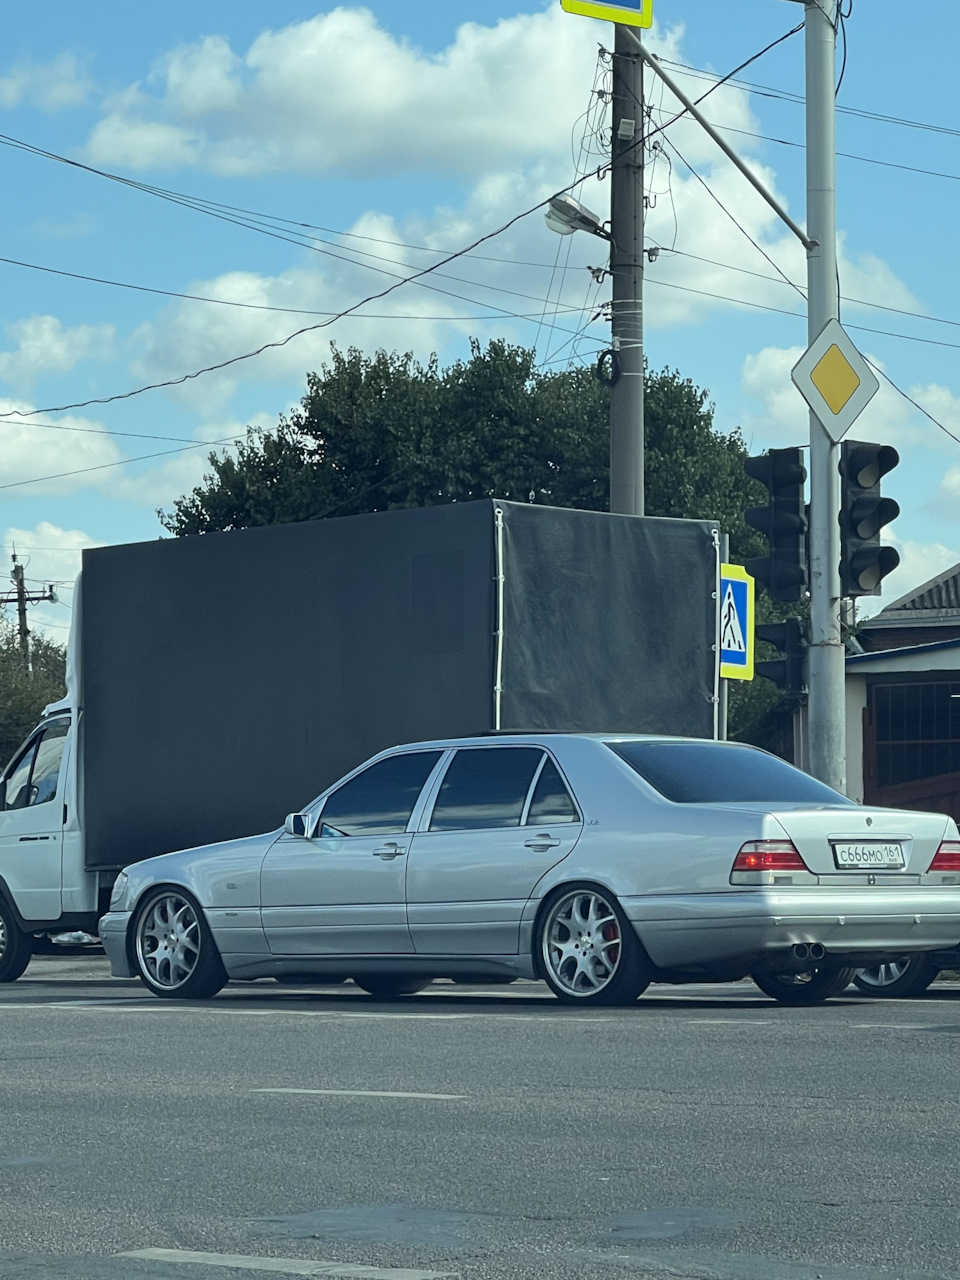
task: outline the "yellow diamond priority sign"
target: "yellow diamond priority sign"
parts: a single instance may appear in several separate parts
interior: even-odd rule
[[[838,322],[831,319],[791,372],[792,380],[833,441],[838,443],[879,389],[878,379]]]
[[[560,0],[565,11],[621,24],[644,28],[651,28],[653,20],[653,0],[622,0],[622,2],[606,2],[606,0]]]

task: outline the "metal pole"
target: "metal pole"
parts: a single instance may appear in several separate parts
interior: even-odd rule
[[[613,128],[612,149],[611,240],[613,380],[611,388],[610,512],[644,515],[644,416],[642,295],[643,291],[644,198],[643,169],[643,66],[630,29],[617,24],[613,68]]]
[[[811,638],[809,650],[809,761],[812,774],[843,793],[846,788],[845,697],[845,665],[840,623],[839,450],[812,412],[810,416],[810,554]],[[835,96],[837,0],[805,0],[807,171],[807,234],[816,243],[808,252],[808,337],[812,343],[829,320],[839,318],[836,236],[836,159]]]

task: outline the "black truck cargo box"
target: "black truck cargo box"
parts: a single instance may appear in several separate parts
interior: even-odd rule
[[[162,852],[274,829],[345,772],[379,750],[398,743],[500,730],[575,730],[715,736],[718,534],[712,522],[638,518],[492,501],[478,501],[84,551],[79,625],[83,803],[88,869],[115,867]]]

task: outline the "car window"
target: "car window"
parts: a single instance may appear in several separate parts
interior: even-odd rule
[[[392,756],[373,764],[345,783],[330,795],[324,804],[317,829],[319,836],[337,836],[382,835],[402,833],[406,828],[422,788],[441,755],[440,751],[424,751]]]
[[[69,725],[69,721],[62,721],[50,726],[44,733],[39,745],[31,779],[30,803],[34,805],[46,803],[53,800],[56,795],[61,764]]]
[[[458,750],[446,772],[434,808],[429,830],[448,831],[519,826],[527,794],[537,768],[544,753],[538,748],[489,747]]]
[[[681,803],[757,802],[853,805],[848,798],[776,757],[757,749],[727,743],[622,741],[606,743],[610,748],[668,800]]]
[[[551,825],[579,821],[579,814],[553,760],[548,755],[536,784],[528,813],[527,825]]]
[[[17,759],[9,766],[5,776],[6,786],[4,806],[6,810],[25,808],[29,804],[30,788],[30,774],[37,747],[37,740],[35,737]]]

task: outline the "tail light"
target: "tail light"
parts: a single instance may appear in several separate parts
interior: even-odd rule
[[[941,844],[929,868],[929,872],[953,872],[960,871],[960,841],[945,840]]]
[[[808,868],[791,840],[762,840],[745,843],[738,853],[731,872],[794,871],[807,872]]]

